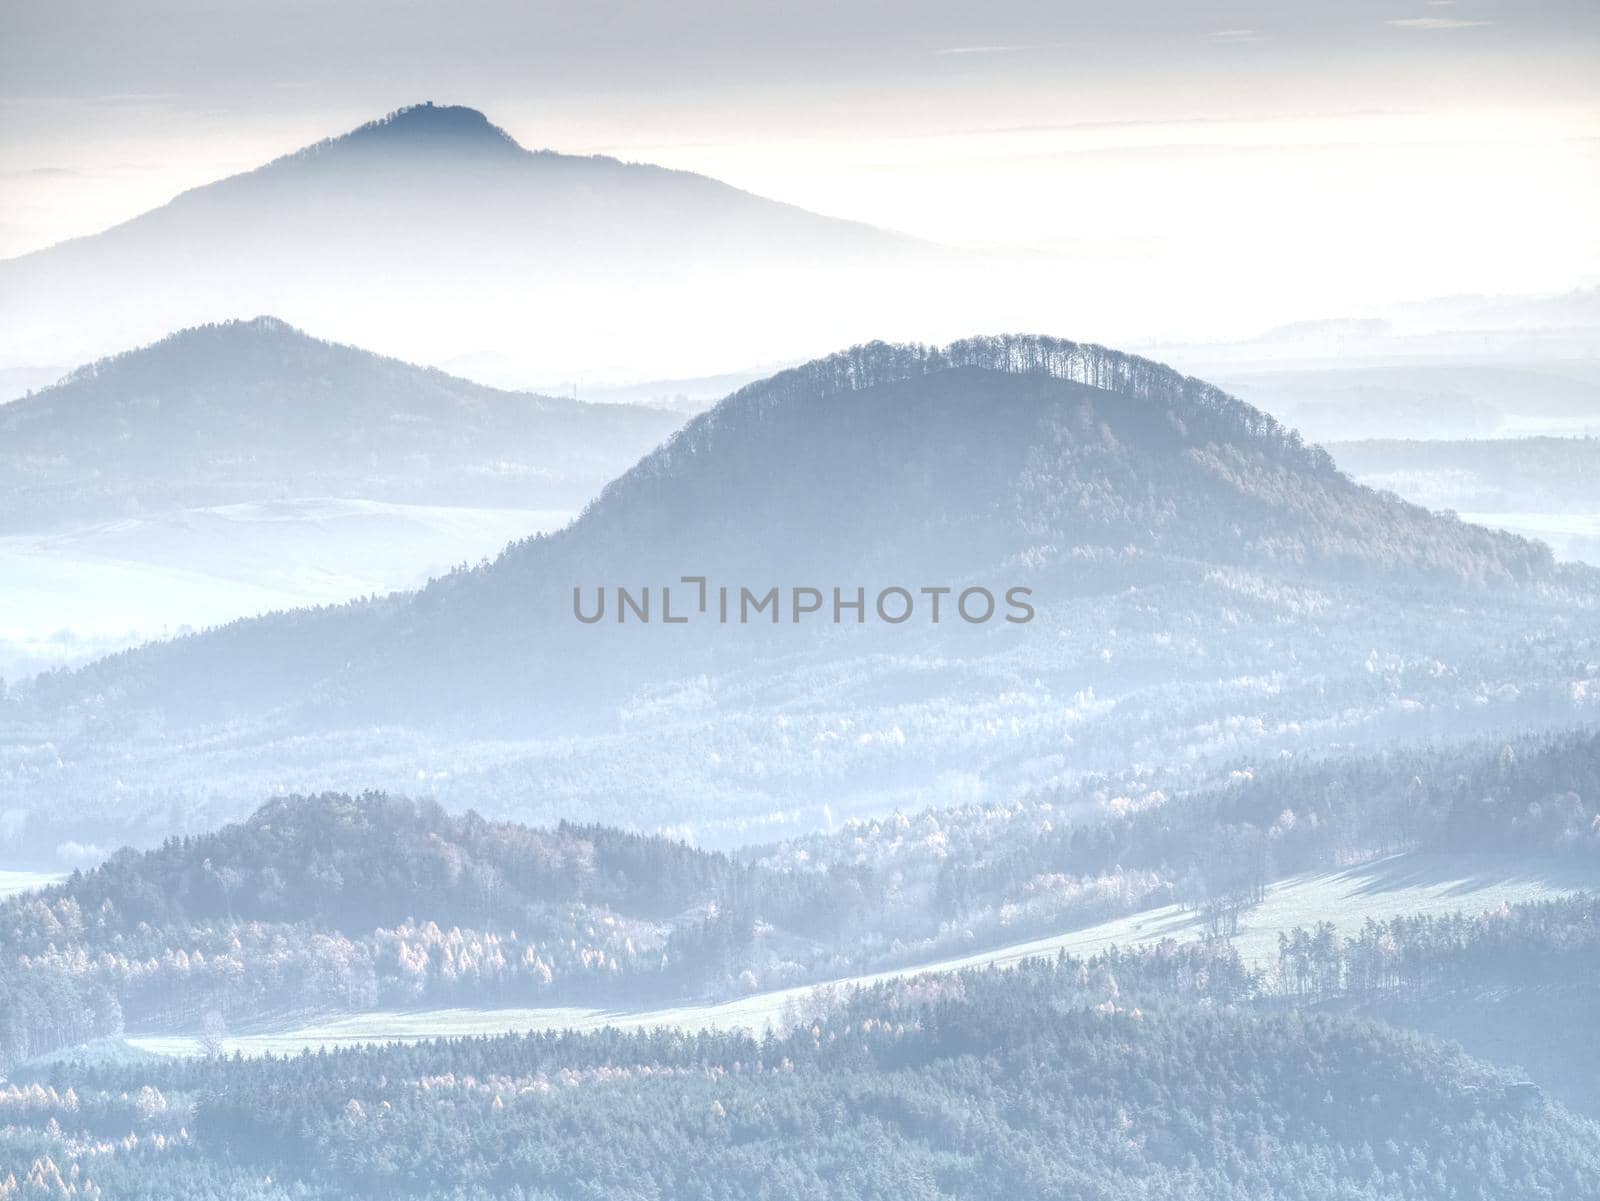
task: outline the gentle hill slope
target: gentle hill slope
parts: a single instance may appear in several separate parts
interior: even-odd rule
[[[152,345],[83,367],[55,386],[0,407],[0,532],[49,528],[185,508],[313,497],[342,497],[429,504],[575,509],[672,430],[676,419],[653,410],[500,391],[305,334],[272,317],[186,329]]]

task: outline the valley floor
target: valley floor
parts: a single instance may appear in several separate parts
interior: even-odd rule
[[[1558,559],[1600,564],[1600,514],[1590,513],[1579,514],[1528,512],[1505,512],[1501,513],[1460,513],[1462,520],[1544,542],[1549,545]]]
[[[47,534],[19,534],[0,537],[0,588],[8,602],[0,628],[0,675],[18,679],[37,671],[71,665],[144,642],[271,611],[329,604],[416,587],[456,566],[499,553],[508,542],[562,527],[573,515],[565,511],[402,504],[357,499],[303,498],[160,513]]]
[[[223,1041],[227,1053],[288,1055],[320,1047],[544,1030],[644,1029],[665,1026],[686,1030],[783,1029],[811,1000],[817,987],[842,989],[926,973],[1011,965],[1026,959],[1061,952],[1086,957],[1115,945],[1124,947],[1203,936],[1205,927],[1198,913],[1171,904],[1071,931],[961,956],[831,982],[766,992],[724,1002],[642,1010],[559,1007],[367,1012],[336,1017],[293,1028],[240,1033]],[[1600,890],[1600,865],[1535,863],[1491,856],[1409,854],[1393,856],[1342,870],[1298,875],[1271,884],[1264,902],[1243,914],[1234,944],[1251,967],[1267,967],[1276,960],[1278,933],[1331,920],[1344,935],[1354,934],[1368,918],[1486,911],[1500,906]],[[151,1035],[126,1039],[135,1050],[166,1055],[200,1054],[201,1039],[190,1035]]]

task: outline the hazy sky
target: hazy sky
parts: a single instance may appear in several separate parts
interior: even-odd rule
[[[707,0],[428,3],[362,0],[9,0],[0,15],[0,256],[13,255],[128,218],[174,194],[422,99],[478,106],[526,145],[647,160],[705,172],[764,194],[947,242],[1066,250],[1090,280],[1111,273],[1218,278],[1220,288],[1281,295],[1288,317],[1445,293],[1556,290],[1600,280],[1600,4],[1592,0],[1416,0],[1059,2],[730,3]]]

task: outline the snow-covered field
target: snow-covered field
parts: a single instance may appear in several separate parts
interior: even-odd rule
[[[64,873],[53,873],[0,869],[0,900],[21,892],[44,887],[56,883],[65,878]]]
[[[1600,889],[1600,868],[1541,864],[1532,867],[1500,859],[1415,854],[1397,856],[1345,870],[1297,875],[1270,886],[1265,902],[1244,914],[1235,944],[1252,966],[1266,967],[1276,959],[1278,932],[1330,920],[1345,934],[1356,932],[1365,920],[1403,914],[1478,913],[1507,904]],[[556,1029],[590,1030],[610,1025],[630,1029],[659,1027],[763,1030],[768,1026],[779,1027],[806,1002],[816,986],[809,985],[753,995],[728,1002],[637,1011],[576,1008],[451,1009],[345,1015],[290,1029],[242,1034],[225,1040],[226,1051],[251,1055],[296,1053],[306,1048]],[[1082,957],[1110,948],[1200,937],[1202,924],[1194,913],[1170,905],[1068,932],[960,957],[834,982],[835,987],[866,985],[908,975],[1014,964],[1025,959],[1064,951]],[[134,1048],[163,1055],[199,1054],[198,1037],[152,1036],[127,1039]]]
[[[573,514],[559,511],[414,505],[347,499],[314,498],[212,507],[122,520],[65,532],[0,537],[0,676],[15,679],[38,670],[79,662],[142,642],[277,609],[330,603],[417,586],[459,564],[494,556],[511,541],[564,526]]]

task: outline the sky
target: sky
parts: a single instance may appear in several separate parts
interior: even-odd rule
[[[1217,281],[1219,295],[1252,293],[1251,321],[1281,298],[1285,318],[1345,314],[1404,299],[1453,294],[1557,291],[1600,281],[1600,6],[1592,0],[1444,0],[1024,2],[734,3],[729,0],[536,1],[298,0],[9,0],[0,14],[0,257],[9,257],[120,222],[177,194],[422,99],[479,107],[525,145],[640,160],[703,172],[765,195],[951,244],[1062,253],[1085,280]]]

